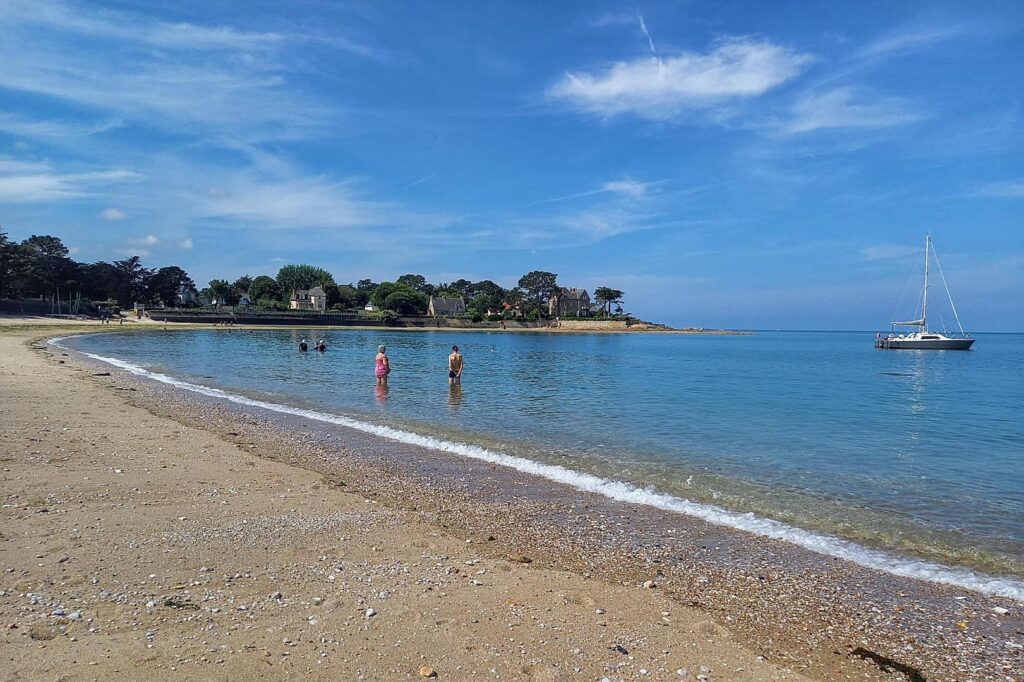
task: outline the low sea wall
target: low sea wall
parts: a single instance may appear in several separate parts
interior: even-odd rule
[[[563,330],[586,331],[621,331],[627,329],[627,323],[623,320],[563,320],[558,324],[558,328]]]
[[[373,319],[350,313],[254,313],[210,312],[172,311],[152,310],[147,313],[152,320],[160,322],[202,324],[274,325],[279,326],[382,326],[402,328],[448,328],[452,329],[469,328],[501,329],[501,322],[474,322],[468,319],[419,316],[401,316],[383,320]],[[537,327],[537,323],[506,321],[504,328],[514,329]]]

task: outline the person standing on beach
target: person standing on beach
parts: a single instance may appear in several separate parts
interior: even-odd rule
[[[449,384],[461,385],[461,376],[464,364],[463,356],[459,352],[458,345],[453,345],[451,353],[448,358],[449,372]]]
[[[386,349],[384,345],[380,345],[375,360],[375,375],[378,386],[386,387],[388,382],[387,378],[391,370],[389,360],[386,354]]]

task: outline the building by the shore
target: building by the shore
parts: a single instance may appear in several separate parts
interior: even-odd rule
[[[444,298],[431,296],[429,300],[428,309],[428,315],[436,317],[441,316],[454,316],[464,313],[466,309],[465,302],[462,297],[454,298]]]
[[[308,290],[293,290],[290,299],[290,309],[295,310],[307,310],[325,312],[327,299],[326,293],[321,286],[316,286]]]
[[[569,288],[562,287],[550,298],[548,304],[550,317],[588,317],[591,312],[591,299],[589,294],[585,289]]]

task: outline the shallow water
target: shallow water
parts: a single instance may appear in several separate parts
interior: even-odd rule
[[[665,335],[571,335],[435,332],[308,331],[306,339],[326,338],[329,348],[326,354],[297,352],[300,331],[207,330],[79,337],[64,343],[74,348],[126,360],[151,370],[270,401],[383,424],[635,484],[678,497],[763,516],[905,554],[1021,576],[1024,569],[1024,335],[980,335],[973,352],[875,351],[871,333],[777,332],[725,337]],[[383,342],[395,368],[386,394],[373,386],[373,355]],[[446,357],[453,342],[466,354],[466,372],[461,390],[448,387]]]

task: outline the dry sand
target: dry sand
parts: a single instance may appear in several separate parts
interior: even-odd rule
[[[320,474],[254,456],[229,441],[127,404],[124,392],[92,376],[89,367],[61,364],[25,345],[45,328],[8,323],[0,329],[0,519],[0,680],[126,679],[282,679],[303,676],[344,679],[541,679],[792,680],[807,679],[762,660],[702,611],[675,604],[661,591],[616,585],[567,572],[488,556],[463,537],[447,535],[417,513],[393,508],[326,484]]]

